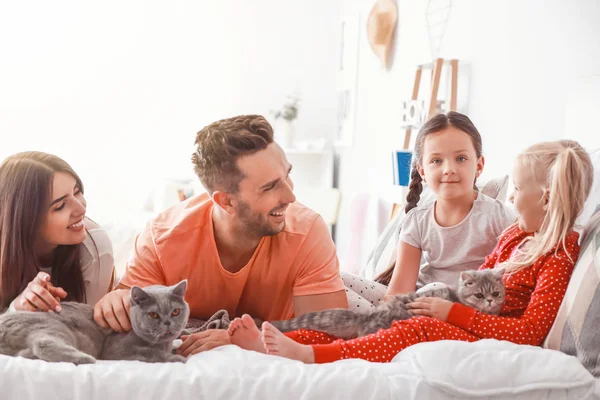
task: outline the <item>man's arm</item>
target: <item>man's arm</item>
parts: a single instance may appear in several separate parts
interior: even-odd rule
[[[336,253],[336,249],[327,226],[322,218],[317,216],[305,240],[296,257],[298,268],[293,288],[294,314],[298,316],[310,312],[336,308],[348,308],[347,299],[344,285],[340,276],[339,263]]]
[[[347,298],[345,290],[342,290],[331,293],[300,296],[294,296],[294,313],[296,317],[306,313],[325,310],[327,309],[342,308],[347,309],[348,307]]]
[[[103,327],[110,328],[118,332],[126,332],[132,329],[129,318],[130,298],[130,287],[134,285],[138,285],[143,287],[155,284],[165,284],[165,279],[163,275],[159,259],[154,246],[151,229],[151,224],[148,224],[144,230],[137,236],[132,258],[128,261],[125,274],[115,289],[102,297],[94,306],[94,319],[97,324]]]

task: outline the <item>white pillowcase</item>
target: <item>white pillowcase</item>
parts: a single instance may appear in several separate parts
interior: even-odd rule
[[[584,206],[584,210],[577,220],[575,224],[582,226],[586,226],[597,207],[600,203],[600,149],[596,149],[596,150],[589,152],[590,157],[592,161],[594,168],[594,182],[592,188]]]
[[[527,393],[533,398],[548,398],[549,389],[563,390],[569,393],[568,398],[588,399],[595,387],[594,379],[575,357],[569,356],[557,351],[543,349],[537,346],[519,345],[506,341],[500,341],[493,339],[484,339],[473,343],[457,341],[441,341],[416,344],[407,348],[394,357],[393,362],[401,362],[409,359],[426,379],[431,386],[441,389],[453,398],[494,398]]]

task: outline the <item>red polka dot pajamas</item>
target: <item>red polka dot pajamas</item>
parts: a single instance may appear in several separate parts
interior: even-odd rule
[[[554,249],[543,256],[531,266],[514,273],[504,275],[504,282],[506,289],[505,303],[499,316],[486,314],[458,303],[453,304],[446,322],[436,319],[422,316],[400,321],[394,321],[392,327],[367,336],[345,341],[320,332],[305,330],[290,332],[285,335],[300,343],[311,345],[314,350],[315,362],[322,363],[351,358],[359,358],[376,362],[389,362],[399,352],[409,346],[417,343],[451,339],[471,342],[486,338],[506,340],[519,344],[540,345],[548,333],[554,321],[563,298],[576,261],[579,254],[578,233],[572,231],[566,238],[565,244],[569,257],[561,245],[556,253]],[[493,268],[502,262],[506,261],[521,242],[528,234],[514,226],[505,233],[492,253],[486,259],[480,269]]]

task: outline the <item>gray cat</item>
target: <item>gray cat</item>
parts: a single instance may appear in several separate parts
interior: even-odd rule
[[[119,333],[98,326],[93,319],[93,306],[74,302],[61,302],[62,311],[57,313],[41,312],[17,312],[0,315],[0,354],[43,360],[51,362],[70,362],[76,364],[84,364],[95,363],[96,359],[113,360],[136,360],[148,362],[185,362],[187,358],[171,353],[172,341],[179,337],[187,322],[189,315],[189,307],[184,298],[188,282],[184,280],[176,285],[168,287],[162,286],[152,286],[142,289],[136,286],[131,289],[130,318],[133,329],[127,333]]]
[[[396,295],[389,300],[381,303],[370,314],[361,314],[345,309],[337,309],[308,313],[290,320],[271,322],[275,327],[284,332],[300,329],[306,329],[320,331],[339,338],[348,339],[365,336],[376,332],[380,329],[390,328],[393,321],[407,319],[413,316],[408,311],[407,304],[420,297],[438,297],[463,304],[489,314],[499,314],[505,298],[505,288],[503,282],[504,269],[486,269],[478,271],[472,270],[461,272],[457,289],[453,290],[442,283],[437,282],[424,286],[416,292],[409,294]]]

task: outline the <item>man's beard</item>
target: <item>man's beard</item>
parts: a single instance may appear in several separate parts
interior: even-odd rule
[[[276,235],[282,231],[285,226],[285,220],[281,228],[272,226],[265,215],[253,212],[247,203],[240,201],[237,212],[240,220],[246,232],[252,235],[259,237],[271,236]]]

